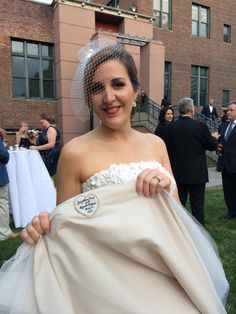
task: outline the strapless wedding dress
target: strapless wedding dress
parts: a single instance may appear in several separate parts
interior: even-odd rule
[[[228,284],[222,266],[210,237],[175,200],[171,194],[175,187],[175,181],[165,169],[156,161],[123,164],[114,164],[107,169],[95,174],[83,184],[83,193],[68,200],[58,206],[51,214],[52,221],[50,234],[46,235],[33,247],[24,244],[20,246],[15,256],[2,267],[0,274],[0,314],[7,314],[112,314],[190,314],[194,313],[215,314],[226,313],[223,305],[228,292]],[[153,199],[137,195],[135,188],[136,176],[146,168],[158,169],[171,177],[171,189],[160,193]]]

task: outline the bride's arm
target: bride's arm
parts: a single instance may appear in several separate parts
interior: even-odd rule
[[[57,176],[56,182],[57,188],[57,205],[58,205],[70,198],[81,193],[80,170],[80,160],[78,152],[75,148],[75,145],[70,142],[64,146],[58,163]]]
[[[81,184],[78,179],[79,176],[78,171],[78,166],[77,166],[79,162],[77,157],[70,145],[65,145],[61,153],[58,165],[56,181],[57,189],[57,205],[74,196],[81,193]],[[50,223],[49,214],[46,212],[41,212],[38,216],[34,217],[30,223],[21,231],[21,236],[24,241],[30,245],[36,244],[42,235],[46,233],[49,233],[51,228]]]
[[[159,137],[158,141],[156,136],[155,141],[151,144],[156,146],[156,160],[161,161],[160,163],[165,170],[164,172],[159,169],[146,169],[140,173],[137,178],[136,187],[138,194],[142,194],[147,197],[154,197],[155,195],[163,190],[166,190],[172,193],[178,202],[179,200],[178,194],[175,182],[172,172],[170,163],[166,147],[164,142]]]
[[[174,197],[178,202],[180,202],[178,194],[178,192],[176,184],[172,170],[169,158],[166,147],[165,143],[162,140],[162,154],[163,152],[162,163],[163,161],[162,165],[164,168],[164,169],[168,171],[168,173],[171,177],[171,182],[172,180],[170,187],[170,191]]]

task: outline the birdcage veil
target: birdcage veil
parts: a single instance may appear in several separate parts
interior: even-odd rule
[[[132,68],[131,73],[129,73],[133,86],[139,87],[139,82],[137,78],[137,71],[133,59],[129,53],[125,50],[122,44],[115,41],[104,39],[97,39],[90,42],[84,47],[79,51],[78,56],[80,62],[75,73],[71,89],[71,97],[72,107],[76,116],[83,121],[87,121],[90,117],[90,113],[93,108],[92,95],[100,92],[101,86],[93,82],[94,75],[99,66],[107,61],[114,60],[119,60],[122,58],[128,64],[127,68]],[[101,72],[100,73],[104,81],[109,74],[108,70]]]

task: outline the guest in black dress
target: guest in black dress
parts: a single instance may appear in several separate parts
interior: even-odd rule
[[[165,130],[166,126],[167,126],[174,121],[174,109],[170,106],[164,106],[166,107],[162,107],[159,114],[159,122],[154,133],[156,135],[160,137],[164,140],[165,140]]]
[[[57,165],[60,154],[61,149],[60,145],[61,139],[60,132],[54,123],[55,121],[53,116],[47,113],[43,113],[39,116],[41,117],[40,122],[42,125],[42,129],[43,127],[42,133],[40,133],[37,141],[36,146],[30,146],[30,149],[39,151],[41,156],[50,175],[51,176],[55,175],[56,173]]]
[[[27,137],[27,132],[29,128],[28,124],[24,121],[23,120],[20,124],[20,127],[18,132],[16,132],[16,138],[15,142],[20,146],[18,147],[23,147],[28,149],[32,144],[31,143],[29,140],[28,135]]]

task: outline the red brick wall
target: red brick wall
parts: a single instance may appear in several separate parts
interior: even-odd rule
[[[20,0],[1,0],[0,4],[0,59],[0,126],[3,128],[18,128],[21,120],[25,120],[29,122],[32,127],[40,127],[39,118],[40,113],[45,111],[56,115],[56,101],[48,102],[43,101],[17,100],[12,99],[12,89],[11,84],[12,80],[11,67],[11,38],[16,38],[30,40],[34,40],[44,42],[53,43],[53,35],[52,18],[53,8],[48,6],[38,4]]]
[[[222,99],[222,89],[230,90],[231,99],[236,98],[236,91],[235,87],[236,81],[235,35],[236,31],[235,19],[236,13],[235,0],[227,0],[221,1],[209,0],[193,1],[196,3],[210,7],[210,39],[192,37],[191,32],[191,11],[192,1],[180,0],[173,2],[172,18],[172,31],[165,31],[154,27],[154,38],[163,41],[165,48],[165,60],[172,62],[172,98],[171,100],[173,104],[181,98],[187,96],[191,96],[191,64],[209,67],[209,96],[214,98],[220,107]],[[12,99],[11,78],[11,37],[23,39],[54,43],[53,11],[52,7],[22,0],[0,0],[0,36],[0,127],[7,128],[18,128],[19,124],[21,120],[26,120],[30,123],[31,127],[39,127],[39,114],[44,111],[57,115],[57,101],[46,102],[42,101],[18,100]],[[128,5],[134,2],[137,6],[137,13],[152,16],[153,0],[131,0],[133,1],[120,0],[120,8],[123,10],[128,10]],[[223,43],[223,24],[231,25],[232,43],[230,44]],[[108,0],[93,0],[94,3],[106,5]]]
[[[181,0],[177,1],[172,1],[173,5],[173,16],[172,31],[166,31],[155,28],[154,33],[154,37],[159,39],[163,42],[166,49],[166,61],[172,62],[172,103],[185,96],[191,96],[191,65],[195,65],[209,67],[209,96],[214,98],[219,107],[221,107],[222,101],[222,89],[230,90],[231,99],[236,97],[236,91],[235,87],[236,77],[235,67],[236,69],[235,47],[236,43],[234,37],[231,44],[223,43],[223,24],[231,25],[231,30],[232,36],[235,36],[236,28],[235,23],[236,9],[234,0],[217,1],[211,0],[193,1],[210,8],[210,39],[198,37],[192,37],[191,32],[192,1]]]

